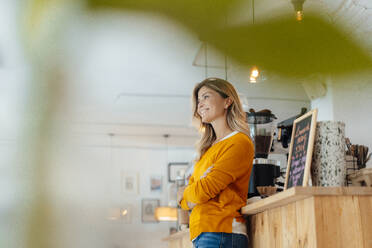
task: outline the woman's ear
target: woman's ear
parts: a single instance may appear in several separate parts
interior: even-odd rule
[[[231,105],[233,101],[232,100],[230,97],[228,97],[225,102],[225,109],[226,109]]]

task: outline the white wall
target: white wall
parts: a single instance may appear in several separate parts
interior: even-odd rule
[[[312,108],[318,108],[319,110],[318,120],[321,121],[332,120],[337,121],[341,121],[345,123],[345,136],[349,138],[352,144],[356,144],[368,146],[371,152],[372,148],[372,134],[370,130],[372,126],[372,115],[371,111],[372,107],[372,72],[364,72],[353,75],[348,75],[341,77],[330,77],[327,82],[327,94],[324,96],[313,100],[311,103]],[[367,167],[372,167],[372,160],[367,163]]]
[[[330,77],[326,77],[324,81],[324,85],[326,89],[326,93],[325,95],[312,100],[311,103],[311,108],[313,109],[317,108],[318,109],[318,113],[317,120],[320,121],[334,120],[334,98],[332,80]]]
[[[191,162],[195,151],[191,148],[169,146],[169,148],[156,146],[150,147],[147,143],[145,147],[135,146],[127,146],[117,138],[111,139],[106,135],[106,143],[90,143],[90,137],[80,136],[80,140],[72,139],[66,132],[62,139],[57,139],[53,146],[50,159],[51,163],[48,179],[48,186],[53,207],[54,222],[58,226],[56,236],[58,247],[99,247],[118,248],[167,247],[167,243],[161,239],[168,236],[170,227],[176,227],[176,222],[142,223],[141,217],[142,213],[141,207],[142,199],[158,199],[161,206],[168,206],[169,195],[168,190],[170,186],[167,180],[167,166],[169,162]],[[138,187],[136,193],[124,192],[122,182],[122,173],[136,174],[138,179]],[[121,218],[113,219],[112,210],[128,207],[130,206],[131,221],[127,223]],[[151,175],[162,176],[162,190],[153,193],[150,188],[150,179]]]
[[[335,119],[345,122],[345,135],[350,138],[351,143],[368,146],[371,153],[372,151],[372,135],[371,131],[372,123],[372,71],[359,74],[334,78],[333,82],[334,102],[334,107]],[[372,160],[367,163],[368,167],[372,167]]]
[[[169,157],[168,159],[166,149],[158,150],[136,149],[123,149],[117,148],[114,152],[114,167],[110,169],[112,178],[111,191],[111,199],[117,206],[123,203],[131,204],[133,208],[132,224],[128,224],[112,223],[112,242],[116,244],[116,247],[167,247],[167,244],[160,240],[169,234],[169,228],[177,225],[174,223],[165,222],[161,223],[141,223],[141,200],[147,198],[152,198],[159,199],[162,206],[168,206],[168,190],[170,185],[167,180],[167,162],[188,162],[192,160],[194,151],[191,149],[183,149],[179,150],[171,148],[168,153]],[[139,174],[139,195],[124,195],[119,192],[121,187],[119,179],[120,172],[129,170]],[[150,189],[150,175],[161,175],[163,183],[162,188],[162,192],[158,193],[152,193]]]

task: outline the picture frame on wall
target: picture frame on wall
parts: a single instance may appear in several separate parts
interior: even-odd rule
[[[139,177],[137,172],[134,172],[122,171],[120,176],[121,178],[121,193],[124,194],[138,194]]]
[[[150,191],[153,193],[161,193],[162,191],[163,184],[162,183],[163,178],[162,175],[151,175],[150,178]]]
[[[178,175],[184,176],[187,170],[190,165],[189,163],[185,162],[178,162],[176,163],[169,163],[168,166],[168,181],[172,183],[174,183],[175,182]]]
[[[160,200],[158,199],[142,199],[141,210],[142,208],[142,221],[143,223],[158,222],[155,217],[155,209],[160,206]]]

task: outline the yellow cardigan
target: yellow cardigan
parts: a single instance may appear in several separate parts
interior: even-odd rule
[[[192,210],[190,217],[190,239],[192,240],[198,236],[201,232],[219,232],[232,233],[232,223],[234,218],[239,222],[245,222],[239,211],[241,207],[245,206],[248,192],[249,182],[254,156],[254,147],[250,138],[246,135],[242,133],[238,133],[211,146],[207,151],[195,165],[193,173],[185,190],[180,204],[183,209],[190,210],[187,204],[189,202],[197,204]]]

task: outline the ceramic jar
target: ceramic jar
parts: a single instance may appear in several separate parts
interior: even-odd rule
[[[341,187],[346,185],[346,173],[345,150],[345,125],[343,122],[333,121],[320,121],[322,122],[317,122],[316,129],[311,170],[312,180],[313,186],[337,186]]]

